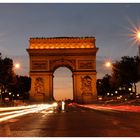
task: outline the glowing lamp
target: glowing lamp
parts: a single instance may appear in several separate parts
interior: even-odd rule
[[[137,33],[137,38],[140,39],[140,32]]]
[[[111,67],[112,63],[111,65],[111,61],[110,63],[109,61],[105,63],[106,68],[107,67]]]
[[[16,69],[19,69],[20,68],[20,64],[18,63],[16,63],[15,66]]]

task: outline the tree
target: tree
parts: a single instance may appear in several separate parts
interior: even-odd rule
[[[2,99],[3,99],[7,97],[12,100],[13,99],[28,99],[29,97],[29,91],[31,87],[31,78],[26,76],[19,76],[14,73],[13,66],[13,61],[12,59],[5,57],[7,58],[2,58],[1,52],[0,54],[0,90]]]
[[[97,82],[97,91],[99,95],[105,96],[107,92],[108,93],[109,91],[109,94],[112,90],[111,83],[110,82],[111,76],[107,74],[101,79],[98,79]]]
[[[20,76],[16,75],[16,83],[15,84],[11,86],[10,91],[11,91],[14,96],[15,94],[14,98],[17,99],[28,99],[29,97],[29,91],[31,87],[31,78],[26,76]],[[18,97],[16,96],[18,93],[19,96]]]
[[[116,61],[113,65],[112,74],[112,84],[115,85],[116,85],[116,87],[122,86],[129,87],[131,85],[133,86],[135,90],[134,89],[135,94],[137,92],[136,87],[136,83],[140,80],[139,67],[140,62],[140,58],[135,56],[136,57],[123,56],[125,57],[122,57],[120,61]]]
[[[0,87],[2,95],[4,95],[7,91],[9,86],[14,83],[16,82],[15,75],[13,69],[13,60],[9,58],[7,58],[7,57],[3,59],[1,53],[0,54]]]

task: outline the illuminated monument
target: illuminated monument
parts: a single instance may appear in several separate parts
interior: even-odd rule
[[[96,53],[98,49],[95,44],[95,38],[93,37],[58,37],[54,38],[30,38],[29,43],[29,47],[27,50],[29,54],[30,58],[30,76],[32,80],[30,95],[32,101],[45,102],[49,100],[54,99],[53,96],[53,74],[55,70],[59,67],[63,67],[63,66],[68,68],[72,71],[73,83],[73,97],[75,102],[82,103],[91,103],[95,100],[97,99],[96,86]],[[67,95],[67,90],[66,93]]]

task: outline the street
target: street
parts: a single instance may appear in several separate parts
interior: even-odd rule
[[[68,105],[65,111],[61,111],[54,109],[38,111],[37,113],[32,113],[14,118],[8,120],[3,122],[0,122],[0,137],[133,137],[139,137],[140,135],[140,113],[110,110],[97,110],[84,108],[74,105]]]

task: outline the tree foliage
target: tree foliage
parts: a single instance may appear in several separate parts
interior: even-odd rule
[[[120,61],[116,61],[113,65],[112,74],[112,85],[116,85],[116,87],[123,86],[129,86],[130,84],[134,86],[135,90],[134,92],[136,92],[136,83],[140,80],[140,76],[139,69],[140,61],[139,57],[133,57],[125,56],[123,57],[122,57]]]
[[[19,94],[19,97],[22,99],[28,99],[29,97],[29,93],[28,93],[31,87],[31,78],[26,76],[20,76],[16,75],[16,83],[10,87],[10,91],[16,96],[13,97],[17,99],[16,94]]]
[[[97,82],[97,91],[99,95],[108,95],[105,93],[114,93],[115,91],[119,91],[118,94],[123,94],[131,92],[131,91],[129,91],[130,88],[134,90],[132,92],[137,92],[136,88],[136,84],[139,80],[140,82],[140,58],[137,56],[133,57],[125,56],[123,57],[122,57],[120,61],[116,61],[116,62],[112,64],[112,72],[111,76],[107,74],[101,79],[98,79]],[[119,90],[121,88],[122,90]]]
[[[111,81],[111,76],[107,74],[101,79],[98,79],[97,82],[97,89],[98,95],[100,95],[105,96],[107,94],[105,93],[111,92],[112,88],[111,89],[110,79]]]
[[[7,89],[10,85],[11,84],[16,82],[15,79],[15,75],[13,69],[13,60],[9,58],[7,58],[7,57],[3,59],[1,53],[0,56],[0,81],[1,89],[4,94],[6,88]]]
[[[31,78],[26,76],[18,76],[14,73],[13,66],[13,60],[9,58],[5,57],[7,58],[2,58],[1,52],[0,54],[0,91],[2,95],[2,98],[4,98],[8,96],[9,96],[9,92],[13,93],[10,95],[16,95],[17,93],[22,96],[19,97],[27,98],[30,95],[27,95],[30,89],[31,85]]]

